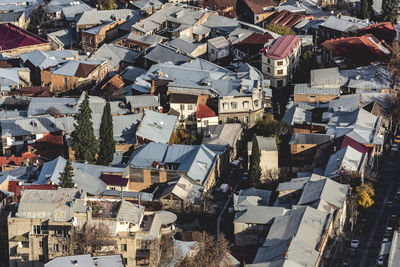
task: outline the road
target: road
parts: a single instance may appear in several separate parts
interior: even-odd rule
[[[393,200],[394,190],[396,190],[399,179],[400,159],[400,155],[397,153],[395,157],[391,157],[387,163],[379,181],[375,188],[375,204],[362,215],[362,218],[366,219],[365,228],[362,234],[358,234],[353,238],[361,241],[358,250],[357,255],[349,261],[350,265],[355,267],[358,266],[362,267],[367,266],[377,266],[376,262],[379,255],[379,253],[388,218],[393,214],[399,214],[400,210],[400,203]],[[386,204],[387,200],[392,200],[396,206],[392,209],[387,209]]]

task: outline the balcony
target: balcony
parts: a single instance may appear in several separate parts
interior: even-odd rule
[[[20,245],[22,246],[17,246],[17,249],[16,254],[18,255],[22,255],[29,254],[30,252],[30,248],[27,246]]]

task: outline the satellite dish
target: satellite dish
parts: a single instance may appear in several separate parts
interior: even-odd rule
[[[16,184],[18,184],[18,186],[22,186],[22,182],[20,181]]]

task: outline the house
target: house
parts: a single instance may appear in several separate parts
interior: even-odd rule
[[[127,191],[129,179],[125,178],[122,177],[122,175],[110,174],[103,174],[105,173],[101,174],[100,178],[106,185],[106,189],[110,190],[114,190]]]
[[[290,207],[293,205],[297,204],[297,203],[300,198],[305,184],[310,181],[316,181],[320,179],[321,178],[317,175],[313,174],[312,176],[293,178],[289,181],[280,183],[279,184],[276,190],[278,192],[278,196],[275,203],[274,202],[274,206],[291,208]]]
[[[315,153],[318,146],[330,141],[334,138],[330,135],[314,133],[294,133],[291,138],[289,142],[292,159],[302,160],[309,161],[313,159]]]
[[[143,117],[139,126],[136,132],[138,138],[137,142],[140,144],[151,142],[164,143],[164,144],[169,143],[173,131],[177,120],[177,117],[173,115],[168,115],[160,113],[150,110],[145,110]]]
[[[101,46],[119,37],[118,34],[118,26],[124,22],[119,20],[117,21],[113,21],[103,24],[87,29],[83,29],[81,32],[81,41],[83,50],[89,52],[95,52]]]
[[[284,9],[275,14],[274,15],[272,19],[271,19],[269,23],[287,27],[290,28],[292,28],[298,24],[302,20],[304,16],[295,12],[291,12],[285,9]]]
[[[277,3],[271,0],[264,1],[250,0],[239,0],[237,3],[237,9],[236,11],[239,15],[239,19],[246,22],[253,24],[258,24],[266,19],[274,13],[274,7],[277,6]]]
[[[253,32],[246,38],[238,42],[237,42],[233,45],[234,49],[233,52],[234,54],[237,58],[248,59],[255,57],[259,58],[260,51],[264,48],[265,44],[266,44],[273,39],[272,35],[268,33],[260,34],[262,33]]]
[[[221,145],[227,147],[228,161],[229,163],[236,159],[239,153],[243,148],[244,144],[243,139],[244,134],[243,133],[243,126],[238,123],[230,123],[228,124],[209,125],[205,130],[203,139],[202,143],[210,145]]]
[[[337,39],[342,37],[346,37],[357,32],[358,31],[369,26],[368,20],[362,20],[357,18],[341,15],[336,16],[329,16],[326,21],[319,25],[319,35],[322,41],[323,40]]]
[[[387,22],[379,22],[364,28],[358,30],[358,34],[364,35],[365,34],[371,34],[377,38],[377,39],[385,41],[386,44],[391,45],[396,38],[396,31],[391,22]]]
[[[50,33],[47,34],[47,38],[51,45],[52,49],[56,50],[71,49],[77,46],[78,42],[75,30],[74,28],[69,28],[71,29],[65,29],[57,31]]]
[[[129,33],[114,41],[115,44],[118,44],[125,47],[132,48],[136,50],[145,52],[148,48],[159,43],[160,43],[164,42],[167,38],[160,36],[152,34],[143,35],[135,33]]]
[[[271,80],[271,87],[281,87],[286,86],[289,81],[291,80],[297,66],[298,62],[301,52],[301,41],[299,37],[295,35],[288,35],[277,38],[270,46],[265,47],[262,52],[262,70],[263,76]]]
[[[182,145],[174,144],[174,145],[155,143],[153,142],[136,149],[133,153],[129,161],[130,167],[130,190],[140,191],[147,188],[153,184],[164,183],[176,178],[179,175],[184,174],[196,183],[204,187],[204,191],[209,191],[214,185],[217,179],[216,172],[218,155],[203,145],[196,146],[194,145]]]
[[[207,40],[207,57],[209,61],[214,62],[225,58],[229,56],[230,54],[230,44],[228,40],[224,37],[223,36],[220,36]]]
[[[29,52],[36,50],[46,51],[51,50],[51,46],[49,42],[40,37],[35,35],[30,32],[23,29],[10,23],[0,23],[0,46],[1,52],[3,56],[18,56],[21,54]]]
[[[158,43],[148,51],[146,51],[146,55],[144,57],[146,66],[150,66],[154,64],[169,62],[171,62],[175,64],[181,64],[187,62],[188,62],[194,59],[193,57],[187,54],[180,51],[180,50],[165,44]]]
[[[340,168],[343,168],[349,171],[356,171],[360,173],[362,177],[363,177],[366,160],[366,155],[358,151],[350,146],[346,146],[330,156],[329,160],[327,164],[324,172],[324,176],[334,179],[334,178],[338,178]]]
[[[285,215],[275,217],[274,221],[262,246],[258,250],[253,262],[247,266],[252,266],[273,264],[279,266],[283,266],[287,264],[294,264],[300,266],[318,266],[324,252],[327,241],[332,228],[332,218],[329,213],[319,211],[311,207],[299,207],[288,211]]]
[[[216,11],[221,16],[227,17],[229,18],[236,19],[237,17],[236,8],[237,4],[237,0],[226,0],[222,1],[218,0],[205,0],[199,2],[199,6],[203,8],[207,8],[209,10]]]
[[[248,207],[253,206],[268,206],[269,204],[270,199],[271,195],[271,191],[267,190],[259,189],[253,187],[246,189],[241,189],[238,193],[233,195],[233,209],[236,211],[242,211],[247,209]]]
[[[72,267],[78,264],[82,263],[89,267],[90,266],[100,266],[104,265],[111,264],[116,267],[126,267],[123,260],[122,255],[115,255],[97,256],[95,257],[89,254],[84,254],[82,255],[68,256],[64,256],[58,257],[50,261],[43,266],[48,267]]]
[[[190,210],[199,210],[201,207],[201,200],[203,191],[203,187],[195,182],[190,178],[183,174],[179,176],[178,175],[177,179],[167,182],[165,186],[161,188],[160,185],[160,194],[159,199],[162,203],[163,209],[180,211],[189,209]]]
[[[338,66],[341,68],[353,68],[371,65],[371,64],[382,61],[390,55],[390,47],[385,43],[376,39],[372,34],[368,34],[357,37],[349,37],[338,39],[328,40],[322,43],[323,52],[322,57],[323,62],[328,65]]]
[[[72,227],[80,228],[84,225],[90,225],[95,227],[102,223],[106,224],[109,229],[109,236],[116,244],[107,251],[112,254],[119,254],[122,259],[121,266],[135,267],[137,262],[141,264],[149,264],[150,260],[157,263],[161,253],[159,244],[164,234],[172,234],[173,225],[177,217],[173,213],[165,211],[145,211],[144,205],[134,204],[125,200],[109,201],[111,200],[93,197],[88,201],[86,194],[77,189],[69,188],[60,188],[56,190],[26,190],[23,194],[16,213],[8,217],[8,228],[10,252],[9,266],[18,266],[23,261],[49,261],[53,260],[59,263],[59,257],[72,254],[72,245],[69,237]],[[93,259],[99,264],[105,262],[114,266],[115,256],[106,256]],[[146,223],[146,227],[140,227],[141,223]],[[71,261],[75,256],[69,256],[68,260]],[[77,257],[84,257],[83,254]],[[88,260],[93,258],[89,256]]]
[[[99,49],[90,56],[90,59],[93,59],[107,61],[108,70],[109,72],[114,71],[118,72],[124,69],[128,65],[132,65],[141,57],[142,53],[136,50],[123,47],[117,45],[105,43],[99,47]]]
[[[20,55],[20,58],[26,67],[30,68],[32,84],[37,86],[41,84],[42,76],[42,71],[46,70],[49,71],[50,69],[67,60],[79,60],[79,55],[78,51],[74,50],[64,50],[44,51],[36,50],[31,52],[25,53]]]
[[[340,96],[340,89],[339,68],[328,68],[326,69],[319,69],[311,70],[310,77],[310,83],[308,84],[305,83],[301,84],[295,84],[294,89],[294,102],[304,102],[309,103],[320,102],[325,103],[330,101]]]
[[[4,69],[0,68],[0,78],[1,82],[0,87],[0,93],[3,95],[7,95],[14,91],[21,89],[22,87],[29,86],[31,85],[30,74],[31,74],[29,69],[27,68],[6,68]]]
[[[18,12],[1,12],[0,15],[0,23],[10,23],[18,27],[26,30],[28,23],[29,25],[29,20],[27,23],[25,16],[25,12],[20,11]]]
[[[303,190],[302,194],[297,205],[308,205],[320,211],[329,212],[334,212],[334,226],[338,232],[342,232],[346,219],[346,204],[347,194],[349,190],[349,185],[339,183],[331,179],[327,178],[324,178],[317,181],[310,181],[305,184]]]
[[[277,178],[278,172],[278,151],[275,138],[271,137],[256,136],[259,148],[260,154],[260,166],[262,170],[262,175],[261,179]],[[249,158],[248,162],[250,163],[251,156],[252,152],[252,142],[248,142],[248,158]]]
[[[376,93],[389,93],[393,88],[391,81],[389,72],[386,67],[382,64],[376,64],[368,66],[360,67],[353,69],[340,70],[340,78],[342,81],[342,87],[344,92],[349,93]]]
[[[125,98],[127,106],[127,107],[131,112],[136,113],[143,113],[145,109],[156,111],[160,108],[160,101],[158,96],[146,95],[136,95],[132,96],[126,96]]]
[[[102,60],[69,60],[58,64],[52,68],[45,69],[41,71],[41,86],[49,86],[51,91],[59,93],[67,91],[79,87],[83,87],[92,85],[98,82],[105,77],[108,72],[107,62]]]
[[[298,105],[293,105],[287,109],[282,119],[286,124],[292,128],[294,133],[325,133],[325,124],[321,123],[313,123],[312,118],[312,112],[299,107]]]
[[[53,0],[44,5],[43,9],[44,13],[43,20],[43,24],[47,27],[51,26],[53,28],[57,30],[62,29],[65,27],[75,27],[74,23],[75,21],[75,16],[79,16],[85,11],[94,9],[82,2],[83,1],[59,0]]]
[[[188,127],[189,128],[197,124],[196,117],[197,104],[198,96],[196,95],[178,94],[174,93],[170,95],[170,108],[174,111],[176,111],[178,115],[179,113],[178,119],[178,123],[186,128]]]
[[[205,131],[207,127],[219,125],[219,120],[217,115],[215,111],[205,104],[198,104],[197,107],[196,114],[197,128],[197,132],[200,134]]]
[[[279,207],[257,206],[251,206],[244,210],[236,212],[235,217],[233,222],[234,226],[235,244],[237,246],[257,246],[262,244],[267,236],[271,226],[275,218],[284,215],[289,211],[284,208]]]
[[[174,38],[168,42],[168,45],[173,47],[195,58],[200,57],[204,57],[207,53],[207,43],[198,43],[193,39],[189,37],[185,36],[181,36],[181,37]]]
[[[141,0],[134,2],[132,5],[137,9],[145,11],[147,15],[150,15],[159,10],[160,10],[167,1],[161,0]]]

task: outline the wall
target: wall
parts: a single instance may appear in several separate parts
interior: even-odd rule
[[[18,56],[25,53],[32,52],[36,50],[44,51],[48,51],[51,50],[51,45],[48,41],[48,43],[36,44],[38,45],[25,46],[13,49],[1,51],[1,52],[3,56]]]
[[[294,94],[294,102],[301,102],[310,103],[319,102],[326,103],[332,100],[337,98],[340,95],[331,94],[333,95],[320,94],[322,95],[302,94]]]
[[[262,169],[263,173],[265,173],[269,171],[270,170],[278,170],[278,151],[267,151],[261,150],[260,165],[260,166]]]

